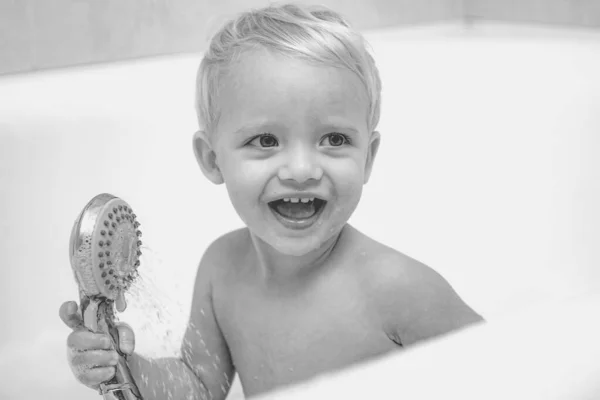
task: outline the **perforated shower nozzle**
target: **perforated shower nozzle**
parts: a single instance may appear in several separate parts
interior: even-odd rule
[[[82,211],[74,225],[71,237],[71,264],[80,288],[87,297],[102,297],[116,302],[117,310],[121,312],[125,310],[126,304],[123,295],[137,277],[137,269],[140,263],[142,241],[137,218],[129,204],[119,198],[109,194],[100,194],[92,199]]]

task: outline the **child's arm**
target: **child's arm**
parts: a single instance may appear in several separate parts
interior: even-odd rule
[[[125,324],[118,324],[119,350],[128,355],[128,366],[144,400],[206,399],[210,398],[216,400],[225,399],[235,372],[229,352],[213,313],[211,277],[215,262],[224,252],[214,243],[206,252],[199,266],[195,286],[190,321],[182,345],[182,356],[178,358],[146,359],[134,353],[134,334],[130,327]],[[115,375],[115,365],[119,358],[107,334],[90,332],[83,324],[83,320],[76,302],[66,302],[60,307],[59,314],[64,323],[73,330],[68,337],[67,343],[69,363],[77,380],[89,387],[97,390],[100,384],[109,380]]]
[[[130,358],[129,365],[144,400],[209,399],[217,400],[226,398],[235,373],[230,354],[213,312],[211,278],[215,263],[222,254],[217,241],[208,248],[200,263],[197,273],[189,323],[181,348],[181,358],[166,358],[155,360],[149,360],[136,355]]]

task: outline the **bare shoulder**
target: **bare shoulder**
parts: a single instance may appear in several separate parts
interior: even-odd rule
[[[214,273],[221,274],[230,272],[231,268],[239,264],[238,260],[244,257],[249,239],[248,228],[242,228],[224,234],[213,241],[206,249],[202,257],[199,267],[199,274],[208,275],[215,280],[219,277]]]
[[[247,246],[244,246],[248,236],[247,229],[240,229],[223,234],[208,245],[203,254],[198,267],[195,281],[194,290],[198,298],[211,298],[211,303],[215,288],[219,288],[225,277],[233,273],[232,269],[239,264],[239,259],[243,257],[242,253]]]
[[[226,260],[236,258],[243,244],[249,239],[248,228],[241,228],[222,235],[213,241],[207,248],[203,256],[203,260],[212,261],[221,260],[228,261]]]
[[[196,277],[194,288],[195,298],[193,307],[197,304],[211,302],[215,285],[218,285],[222,278],[236,264],[236,257],[239,257],[240,248],[244,247],[240,245],[244,239],[245,233],[245,229],[240,229],[225,234],[219,237],[209,244],[203,254],[198,267]]]
[[[464,302],[446,279],[432,268],[396,250],[370,239],[363,239],[369,245],[363,250],[365,281],[369,283],[367,290],[371,291],[371,298],[376,299],[382,322],[389,336],[398,338],[402,345],[408,345],[460,329],[476,322],[482,321],[482,317]]]

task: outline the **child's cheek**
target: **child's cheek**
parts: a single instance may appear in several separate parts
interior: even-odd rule
[[[268,163],[263,160],[250,160],[239,157],[235,158],[231,157],[223,166],[222,171],[226,182],[233,186],[255,186],[259,181],[263,180],[266,172]]]
[[[350,158],[336,159],[335,162],[330,162],[326,169],[328,175],[329,175],[338,191],[343,192],[350,190],[354,190],[357,184],[362,183],[364,174],[364,162],[358,158]]]
[[[360,159],[356,158],[346,158],[348,159],[339,160],[329,168],[329,176],[332,181],[335,192],[336,199],[332,205],[335,209],[334,212],[341,217],[349,217],[355,209],[359,201],[362,194],[364,174],[364,166]]]
[[[255,185],[261,181],[264,185],[268,179],[273,173],[273,167],[271,161],[263,159],[257,159],[253,160],[245,160],[239,163],[239,167],[236,172],[237,172],[238,180],[253,185]]]
[[[226,186],[233,204],[236,209],[245,208],[259,201],[264,192],[271,175],[268,161],[262,160],[237,160],[237,162],[229,164],[224,174]]]

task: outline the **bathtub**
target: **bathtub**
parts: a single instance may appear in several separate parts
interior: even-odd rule
[[[372,177],[350,222],[370,236],[438,270],[473,308],[493,324],[521,310],[562,303],[562,299],[598,291],[600,279],[600,160],[600,34],[581,30],[481,23],[474,25],[449,24],[368,32],[383,79],[382,140]],[[185,326],[197,263],[205,247],[218,235],[241,226],[222,186],[213,186],[201,174],[192,154],[191,139],[196,126],[193,104],[195,74],[201,55],[188,54],[0,77],[0,246],[3,276],[0,293],[4,328],[0,332],[0,374],[6,384],[0,386],[0,398],[8,400],[45,399],[98,399],[98,394],[76,383],[66,363],[65,342],[68,332],[56,314],[63,301],[77,298],[77,288],[68,263],[68,241],[72,223],[87,200],[104,191],[128,200],[140,218],[157,289],[174,310],[160,334],[167,332],[175,346]],[[138,327],[147,323],[141,306],[132,305],[123,319]],[[139,352],[156,352],[155,335],[147,331],[138,335]],[[237,383],[230,398],[241,398],[241,387]],[[407,359],[419,363],[418,349]],[[405,361],[401,369],[410,374],[410,361]],[[465,371],[477,372],[473,365],[464,365]],[[439,345],[440,352],[450,351],[451,346]],[[471,353],[473,362],[487,362]],[[442,366],[430,376],[442,376]],[[565,339],[577,342],[577,334]]]

